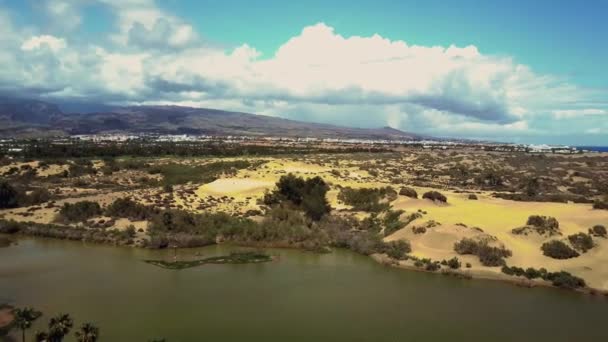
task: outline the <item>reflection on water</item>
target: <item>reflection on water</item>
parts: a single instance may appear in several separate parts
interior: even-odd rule
[[[369,258],[345,251],[317,254],[288,250],[269,250],[280,257],[276,262],[244,265],[210,265],[177,271],[164,269],[143,263],[143,259],[173,258],[173,250],[155,251],[39,239],[22,239],[18,246],[0,249],[0,301],[36,306],[47,314],[31,331],[39,330],[49,315],[67,311],[80,323],[90,320],[102,328],[102,341],[145,341],[163,336],[170,341],[441,341],[514,341],[605,341],[608,336],[604,324],[608,311],[608,301],[559,290],[543,289],[526,289],[491,281],[471,281],[389,268],[376,263]],[[178,251],[178,258],[187,258],[225,254],[234,249],[226,246],[213,246],[208,248]]]

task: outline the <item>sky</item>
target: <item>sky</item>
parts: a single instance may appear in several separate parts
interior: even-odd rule
[[[608,145],[608,45],[602,41],[608,34],[608,1],[517,1],[399,1],[377,0],[373,1],[185,0],[0,0],[0,94],[56,101],[92,102],[119,105],[180,105],[233,110],[292,119],[361,127],[388,126],[406,131],[443,137],[482,139],[513,142],[582,145]]]

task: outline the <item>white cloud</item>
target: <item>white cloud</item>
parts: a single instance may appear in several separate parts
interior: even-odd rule
[[[604,115],[608,116],[608,110],[593,108],[587,108],[583,109],[579,109],[557,110],[553,111],[553,114],[556,119],[569,119],[578,117],[591,116],[600,115]]]
[[[22,43],[21,49],[25,51],[30,51],[40,49],[47,48],[54,52],[57,52],[62,49],[66,48],[67,45],[65,39],[55,37],[50,35],[33,36]]]

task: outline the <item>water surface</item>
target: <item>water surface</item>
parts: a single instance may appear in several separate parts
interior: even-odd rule
[[[466,280],[396,269],[381,265],[368,258],[344,250],[322,255],[290,250],[270,250],[281,258],[272,263],[241,265],[210,265],[178,271],[159,268],[142,262],[143,259],[170,258],[174,251],[153,251],[41,239],[21,239],[19,245],[0,249],[0,302],[34,306],[45,312],[43,324],[52,313],[68,312],[80,323],[91,320],[101,327],[102,341],[146,341],[164,336],[169,341],[471,341],[607,341],[608,335],[605,325],[608,314],[608,300],[552,289],[527,289],[492,281]],[[215,246],[201,249],[180,251],[178,256],[185,258],[198,252],[205,256],[224,254],[235,248]],[[42,327],[40,323],[32,331]]]

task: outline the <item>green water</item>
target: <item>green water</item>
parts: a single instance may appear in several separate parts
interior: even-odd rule
[[[38,239],[22,239],[19,245],[0,249],[0,302],[34,306],[45,312],[42,322],[51,314],[68,311],[79,323],[93,321],[101,328],[102,341],[146,341],[152,338],[164,337],[171,341],[529,341],[608,341],[608,300],[551,289],[526,289],[498,282],[462,280],[436,275],[394,269],[378,264],[369,258],[343,250],[323,255],[287,250],[269,250],[274,254],[280,254],[280,259],[270,263],[241,265],[210,265],[177,271],[164,269],[144,263],[142,259],[170,258],[174,251],[152,251]],[[201,249],[180,251],[181,258],[199,252],[204,256],[226,254],[231,248],[215,246]]]

